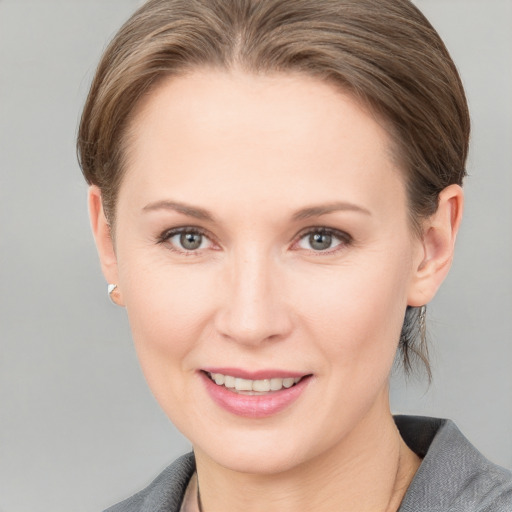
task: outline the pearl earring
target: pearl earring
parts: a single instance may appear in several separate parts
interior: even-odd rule
[[[115,305],[119,305],[120,295],[117,284],[108,284],[107,291],[108,291],[108,295],[110,299]]]

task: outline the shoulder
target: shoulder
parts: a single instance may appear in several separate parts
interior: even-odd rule
[[[404,440],[423,460],[404,498],[400,512],[463,512],[512,512],[512,472],[491,462],[480,453],[463,435],[452,421],[432,418],[419,417],[397,416],[395,420]]]
[[[193,454],[190,453],[179,458],[169,466],[146,488],[129,498],[107,509],[105,512],[179,512],[184,494],[189,481],[195,470],[195,460]]]

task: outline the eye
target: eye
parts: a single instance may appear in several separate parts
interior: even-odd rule
[[[196,228],[177,228],[165,232],[159,237],[159,242],[169,245],[172,250],[179,252],[192,252],[210,248],[213,245],[211,241],[203,232]]]
[[[314,228],[301,236],[297,244],[299,248],[317,252],[331,252],[340,246],[348,244],[351,240],[348,234],[335,230],[324,228]]]

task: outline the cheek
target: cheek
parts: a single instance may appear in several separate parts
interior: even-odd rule
[[[211,272],[206,271],[193,264],[178,265],[170,263],[165,256],[160,254],[156,257],[147,256],[142,250],[140,255],[132,251],[120,266],[120,279],[127,309],[133,324],[141,333],[155,334],[159,331],[164,332],[169,329],[173,337],[180,336],[199,326],[201,319],[211,306],[213,285]],[[165,338],[162,342],[167,345]]]
[[[211,272],[200,271],[197,267],[193,270],[177,265],[171,265],[165,261],[150,261],[143,257],[137,258],[137,253],[131,252],[120,268],[120,279],[134,341],[142,369],[150,386],[158,399],[162,391],[169,393],[172,388],[168,385],[175,375],[194,371],[194,354],[198,351],[199,343],[208,327],[214,308],[215,299],[212,291],[217,289]],[[175,395],[181,394],[186,383],[175,379],[172,391]]]
[[[304,324],[325,354],[346,371],[355,371],[363,366],[376,368],[392,363],[398,342],[407,302],[410,260],[408,251],[404,250],[403,257],[398,259],[395,252],[392,259],[383,252],[380,256],[376,253],[370,258],[358,260],[357,263],[331,269],[322,275],[316,275],[314,288],[308,285],[303,286],[302,292],[295,295],[301,298],[301,308]]]

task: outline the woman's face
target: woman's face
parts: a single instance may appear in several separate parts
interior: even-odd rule
[[[298,75],[253,76],[234,72],[199,71],[161,83],[140,107],[131,126],[127,171],[119,192],[115,236],[117,282],[128,314],[142,368],[154,395],[173,422],[192,441],[198,455],[235,470],[269,472],[286,470],[342,446],[366,423],[388,412],[387,382],[416,270],[423,256],[422,242],[411,233],[403,177],[392,158],[387,134],[376,121],[348,96],[321,81]]]

